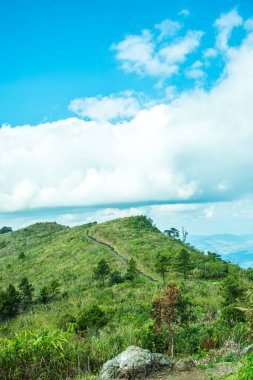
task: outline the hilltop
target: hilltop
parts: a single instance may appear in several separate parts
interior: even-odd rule
[[[17,291],[25,277],[33,288],[33,300],[27,309],[19,309],[14,317],[4,318],[0,321],[0,336],[8,346],[18,332],[24,342],[29,359],[31,354],[29,348],[34,339],[48,340],[50,334],[53,346],[57,348],[62,340],[66,346],[59,356],[66,355],[66,365],[55,368],[57,361],[54,356],[48,365],[51,371],[47,378],[67,378],[74,378],[75,375],[98,371],[104,362],[116,355],[131,344],[161,352],[168,352],[168,334],[166,325],[159,333],[155,328],[154,307],[154,300],[163,297],[164,287],[161,274],[157,268],[157,257],[166,258],[166,282],[170,289],[177,289],[179,296],[175,311],[175,320],[173,324],[175,331],[174,354],[178,356],[199,355],[222,346],[226,341],[231,340],[246,344],[250,342],[247,322],[242,312],[233,315],[234,306],[225,312],[227,292],[231,291],[227,277],[235,279],[233,287],[239,286],[238,295],[243,289],[251,286],[251,272],[241,269],[235,265],[227,263],[215,254],[206,255],[180,240],[166,236],[153,225],[152,221],[143,216],[118,219],[100,224],[93,223],[71,228],[54,223],[38,223],[29,227],[0,235],[0,309],[2,296],[11,283]],[[106,276],[104,286],[94,274],[102,260],[108,266],[110,273]],[[182,251],[186,252],[189,263],[185,280],[181,268],[177,263]],[[129,266],[131,262],[146,276],[129,276]],[[91,240],[87,235],[87,231],[92,238],[109,246],[103,245]],[[7,351],[0,350],[0,363]],[[21,335],[28,330],[32,335]],[[29,368],[28,361],[27,357],[25,367]],[[49,359],[54,354],[50,350]],[[239,285],[235,281],[240,278]]]

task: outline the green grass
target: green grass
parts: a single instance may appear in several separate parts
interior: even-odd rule
[[[98,331],[88,331],[81,334],[70,334],[72,340],[80,350],[86,351],[86,360],[84,368],[97,371],[105,361],[116,355],[130,345],[141,345],[139,332],[150,318],[152,299],[162,291],[162,280],[155,270],[155,262],[158,252],[169,256],[171,263],[167,277],[167,281],[173,281],[182,286],[182,275],[176,272],[173,265],[180,249],[184,248],[189,251],[194,267],[209,262],[206,256],[181,242],[166,236],[142,217],[129,217],[100,224],[86,225],[71,228],[52,223],[39,223],[17,231],[0,235],[0,289],[11,283],[17,286],[23,277],[27,277],[35,289],[35,298],[37,298],[41,288],[50,284],[53,279],[60,283],[60,293],[49,303],[45,305],[36,303],[26,312],[22,313],[15,318],[0,322],[0,338],[12,338],[17,333],[28,331],[39,334],[43,331],[59,331],[59,322],[66,313],[76,316],[90,303],[95,302],[101,306],[109,317],[107,325]],[[183,284],[184,293],[188,295],[194,306],[196,319],[193,324],[202,324],[209,326],[217,317],[221,307],[220,280],[202,280],[191,274]],[[94,237],[113,246],[127,259],[134,258],[139,269],[157,279],[156,283],[141,277],[133,284],[126,282],[113,286],[106,285],[103,289],[93,277],[93,270],[101,259],[106,259],[112,270],[117,269],[124,274],[127,266],[107,248],[88,240],[86,236],[87,227]]]

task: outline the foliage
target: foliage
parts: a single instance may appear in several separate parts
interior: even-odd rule
[[[221,288],[224,299],[224,305],[228,305],[236,303],[237,299],[241,296],[242,296],[244,290],[243,288],[237,272],[234,272],[230,274],[222,281]]]
[[[12,283],[17,291],[20,302],[21,296],[19,286],[23,278],[29,279],[28,285],[34,285],[32,308],[27,307],[27,312],[19,302],[15,318],[5,317],[0,325],[0,337],[8,337],[12,342],[16,332],[32,330],[35,335],[40,336],[42,327],[51,335],[59,327],[66,340],[61,355],[71,352],[67,365],[58,367],[59,378],[63,379],[98,371],[105,361],[115,356],[130,345],[137,345],[160,352],[170,352],[173,344],[175,353],[181,355],[194,354],[222,346],[226,340],[232,339],[241,345],[250,344],[250,322],[236,322],[232,327],[221,313],[222,309],[230,305],[225,303],[227,289],[221,292],[221,280],[234,270],[242,288],[251,288],[251,282],[248,273],[212,254],[206,255],[179,240],[170,238],[161,233],[147,217],[131,217],[98,224],[93,224],[71,228],[60,226],[55,223],[40,223],[12,233],[0,235],[0,287],[6,293],[6,284]],[[139,269],[155,278],[158,282],[152,282],[140,276],[133,282],[134,286],[125,280],[125,274],[129,267],[112,252],[105,247],[88,240],[85,233],[87,227],[91,235],[112,246],[129,261],[134,260],[134,275]],[[173,292],[167,295],[170,301],[166,301],[162,281],[156,267],[158,254],[168,257],[170,263],[166,277],[177,290],[176,302],[173,302]],[[172,264],[177,263],[182,249],[188,251],[190,267],[187,271],[187,279],[182,281],[181,276]],[[101,260],[105,261],[111,270],[105,279],[105,287],[98,287],[93,274]],[[152,311],[152,299],[161,298],[164,312],[160,317],[162,323],[158,327],[159,309],[156,318]],[[250,299],[244,299],[241,295],[236,297],[233,306],[242,306],[249,309],[252,305]],[[41,373],[31,373],[34,378],[49,379],[55,368]],[[9,370],[12,375],[13,367],[18,368],[15,374],[17,379],[21,367],[18,360],[10,365]],[[34,355],[34,366],[40,368],[42,356]],[[19,260],[19,252],[25,252],[25,260]],[[19,355],[18,352],[14,352],[12,358]],[[29,353],[27,362],[29,369],[30,364]],[[55,361],[56,365],[58,360],[56,355]]]
[[[122,283],[124,281],[121,275],[121,272],[119,270],[115,270],[110,273],[110,285],[116,285]]]
[[[164,234],[175,239],[179,239],[180,235],[179,231],[175,228],[173,227],[167,230],[164,230]]]
[[[4,234],[7,233],[12,232],[12,228],[11,227],[7,227],[5,226],[1,228],[0,229],[0,234]]]
[[[84,331],[88,329],[89,328],[97,330],[98,329],[106,325],[108,321],[105,311],[104,311],[96,304],[90,304],[84,309],[78,317],[76,321],[76,327],[78,331]]]
[[[105,286],[105,281],[108,276],[109,276],[110,272],[110,268],[106,260],[103,259],[99,261],[97,266],[94,270],[94,278],[102,282],[103,286]]]
[[[50,299],[50,295],[49,290],[47,286],[43,286],[41,290],[40,291],[39,295],[38,300],[39,303],[44,304],[48,303]]]
[[[14,286],[14,285],[10,284],[7,288],[8,289],[0,291],[0,319],[3,320],[11,317],[15,317],[18,314],[20,305],[20,297],[19,293]]]
[[[173,357],[173,347],[174,327],[176,320],[175,318],[176,314],[176,310],[177,304],[180,298],[179,290],[175,284],[170,284],[166,286],[163,295],[156,297],[153,303],[153,308],[152,315],[155,321],[155,327],[158,333],[165,327],[168,331],[167,344],[171,351]]]
[[[132,258],[131,258],[128,264],[126,274],[125,276],[126,280],[134,281],[138,275],[136,261]]]
[[[19,286],[20,302],[21,309],[24,311],[25,310],[32,304],[33,300],[33,295],[34,289],[32,285],[31,285],[26,277],[24,277],[20,282]]]
[[[175,263],[175,268],[178,272],[182,273],[184,279],[186,279],[188,276],[189,272],[192,267],[190,260],[190,256],[189,252],[185,249],[181,249]]]
[[[252,380],[253,376],[253,354],[248,354],[246,358],[246,362],[244,366],[240,369],[239,368],[238,375],[238,380]]]
[[[32,380],[41,379],[54,380],[72,377],[81,372],[78,355],[74,345],[70,343],[66,334],[58,331],[41,331],[36,333],[28,332],[15,335],[12,339],[6,339],[1,341],[0,350],[0,358],[1,380],[7,380],[11,379],[16,380]]]
[[[153,352],[166,352],[168,349],[168,337],[169,333],[168,329],[164,326],[162,326],[159,330],[156,328],[155,321],[151,319],[149,320],[148,320],[146,324],[142,326],[138,332],[138,336],[140,340],[141,344],[143,348],[151,350]]]
[[[158,254],[156,259],[156,263],[155,264],[157,273],[158,273],[162,276],[163,282],[165,285],[166,279],[166,274],[169,270],[170,259],[169,258],[167,255]]]

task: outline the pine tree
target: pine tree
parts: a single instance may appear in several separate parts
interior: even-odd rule
[[[11,283],[6,290],[4,290],[0,291],[0,319],[4,320],[5,319],[16,316],[18,314],[20,306],[20,297],[19,293],[16,289]]]
[[[190,255],[188,251],[184,249],[182,249],[179,253],[179,254],[176,260],[175,267],[177,271],[183,274],[184,279],[187,279],[189,271],[190,271],[192,266],[191,267]]]
[[[107,262],[103,259],[101,259],[98,264],[94,271],[94,277],[98,280],[102,281],[103,286],[105,286],[105,281],[106,279],[109,275],[111,271],[109,266]]]
[[[19,285],[20,297],[21,306],[22,310],[25,310],[32,304],[33,300],[33,293],[34,289],[32,285],[31,285],[26,277],[24,277],[21,281]]]
[[[158,273],[162,276],[163,280],[164,285],[166,281],[166,273],[167,273],[169,269],[169,265],[170,261],[169,262],[169,257],[165,255],[158,254],[156,258],[156,262],[155,265],[157,273]]]
[[[132,258],[131,258],[128,264],[126,275],[127,276],[125,276],[127,280],[134,281],[138,275],[137,267],[136,265],[136,261]]]

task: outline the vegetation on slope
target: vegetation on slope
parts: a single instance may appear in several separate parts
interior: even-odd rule
[[[225,341],[232,340],[240,344],[248,344],[251,340],[251,315],[239,310],[238,306],[246,306],[251,302],[244,300],[245,289],[251,287],[250,273],[224,261],[214,254],[205,255],[176,239],[164,235],[145,217],[139,216],[98,224],[93,224],[70,228],[51,223],[40,223],[18,231],[0,235],[0,320],[0,335],[1,339],[0,360],[1,375],[3,379],[63,379],[98,371],[102,364],[132,344],[156,351],[171,353],[173,335],[173,355],[194,355],[203,356],[208,351],[222,346]],[[1,313],[6,307],[10,283],[17,292],[17,308],[15,317]],[[86,235],[87,227],[93,236],[117,249],[130,262],[127,266],[109,249],[89,240]],[[137,276],[137,268],[156,278],[157,284],[145,278]],[[166,312],[159,315],[163,307]]]

